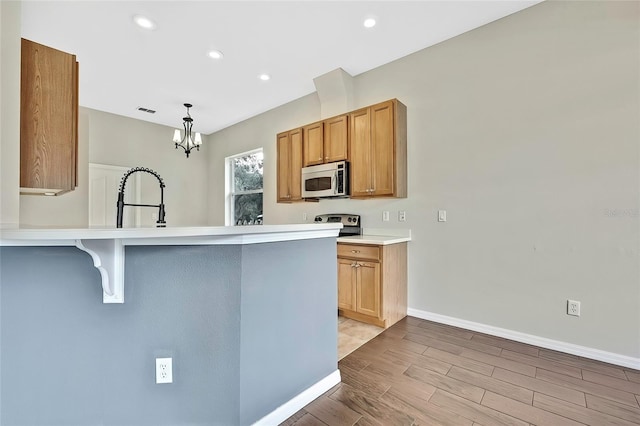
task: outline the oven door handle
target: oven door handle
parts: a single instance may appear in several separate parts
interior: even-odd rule
[[[337,178],[337,172],[335,172],[332,177],[332,184],[334,195],[337,195],[338,191]]]

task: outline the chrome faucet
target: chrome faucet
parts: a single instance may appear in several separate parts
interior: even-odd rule
[[[163,200],[163,192],[165,185],[162,179],[158,173],[148,168],[136,167],[127,171],[121,180],[119,188],[117,206],[117,228],[122,228],[124,206],[155,207],[159,207],[158,218],[155,225],[158,227],[166,227],[165,216],[165,208]],[[129,176],[137,172],[145,172],[153,175],[158,179],[160,187],[160,205],[138,204],[134,204],[124,203],[124,195],[126,182]]]

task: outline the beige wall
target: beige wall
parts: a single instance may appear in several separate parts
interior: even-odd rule
[[[1,45],[0,64],[0,227],[17,227],[19,222],[19,159],[20,115],[19,111],[20,99],[20,40],[21,2],[3,1],[0,4],[0,41]]]
[[[263,210],[266,224],[275,224],[300,222],[296,217],[294,205],[275,204],[276,194],[276,153],[275,135],[280,132],[285,131],[300,125],[316,121],[320,113],[320,106],[317,97],[314,93],[260,115],[254,118],[211,135],[206,139],[211,148],[208,152],[209,162],[209,211],[208,220],[210,225],[225,225],[225,158],[234,155],[256,149],[262,148],[264,153],[264,203]]]
[[[208,154],[215,148],[205,141],[200,151],[193,151],[187,159],[182,149],[176,150],[172,141],[174,128],[84,108],[89,120],[89,137],[91,141],[88,160],[92,163],[106,164],[127,167],[147,167],[159,173],[166,185],[164,193],[165,197],[167,226],[201,226],[207,224]],[[149,174],[143,173],[141,177],[142,181],[142,203],[157,204],[159,200],[159,190],[158,181]],[[151,208],[143,208],[143,225],[154,225],[156,221],[152,217],[157,211]],[[178,116],[176,125],[181,126],[182,120]]]
[[[17,1],[1,1],[0,6],[2,45],[0,73],[1,102],[0,107],[0,226],[86,227],[88,223],[88,162],[124,166],[140,166],[152,168],[162,176],[167,186],[165,190],[166,218],[168,226],[204,225],[207,221],[207,150],[207,146],[187,159],[182,152],[174,149],[172,142],[173,129],[168,127],[80,107],[79,119],[78,186],[76,190],[57,197],[19,195],[20,75],[20,36],[21,4]],[[142,178],[142,203],[157,204],[159,199],[158,183],[151,175],[145,174]],[[155,226],[152,216],[156,209],[143,208],[142,226]]]
[[[172,141],[173,129],[168,127],[86,108],[80,108],[79,139],[79,183],[76,190],[57,197],[48,197],[20,195],[20,226],[84,227],[88,226],[88,162],[126,167],[147,167],[159,173],[166,185],[165,198],[167,226],[194,226],[205,225],[207,221],[207,150],[212,149],[205,145],[200,152],[193,152],[188,160],[182,150],[175,150]],[[141,204],[159,204],[159,184],[153,176],[143,173],[141,177]],[[142,215],[141,226],[155,226],[156,208],[141,208]]]
[[[221,225],[224,157],[258,146],[265,147],[265,222],[270,223],[302,222],[302,214],[343,212],[363,214],[365,228],[410,228],[409,307],[636,358],[640,357],[640,202],[639,105],[640,57],[639,4],[635,2],[546,2],[356,77],[354,83],[357,107],[396,97],[408,106],[409,198],[369,201],[335,200],[287,205],[275,203],[275,133],[320,119],[319,106],[308,96],[212,135],[210,192],[211,223]],[[568,297],[582,302],[581,318],[565,315]],[[437,209],[447,209],[447,223],[436,222]],[[407,210],[407,223],[397,223],[397,210]],[[391,222],[381,222],[382,210],[391,211]]]

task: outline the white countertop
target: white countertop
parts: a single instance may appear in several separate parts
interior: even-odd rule
[[[55,228],[34,228],[0,229],[0,246],[30,246],[39,247],[62,246],[74,246],[90,255],[101,276],[104,303],[124,303],[124,280],[125,246],[137,245],[158,246],[199,245],[233,245],[291,241],[331,237],[337,237],[342,224],[312,224],[199,227],[135,228],[93,228],[73,229]]]
[[[186,245],[231,244],[246,244],[328,237],[336,237],[343,224],[312,224],[270,225],[194,227],[142,228],[22,228],[13,229],[9,228],[0,229],[0,246],[75,246],[77,240],[119,240],[124,245]]]
[[[411,237],[405,236],[394,236],[372,235],[355,235],[357,236],[339,237],[336,242],[342,243],[357,244],[380,245],[385,245],[401,243],[411,241]]]

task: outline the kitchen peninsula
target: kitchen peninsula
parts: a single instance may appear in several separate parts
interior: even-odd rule
[[[1,358],[4,420],[17,418],[26,423],[87,424],[120,424],[157,425],[183,423],[195,424],[276,424],[341,380],[337,367],[337,318],[336,237],[341,224],[305,224],[244,227],[209,227],[146,229],[0,229],[0,330],[2,338]],[[120,252],[123,259],[123,303],[103,303],[101,296],[114,287],[104,283],[105,273],[97,268],[95,252]],[[173,358],[173,384],[155,384],[155,358]],[[118,280],[112,271],[109,284]]]

